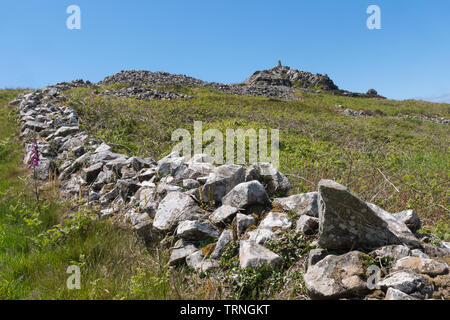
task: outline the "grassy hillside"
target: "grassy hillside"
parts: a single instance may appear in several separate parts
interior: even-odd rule
[[[406,115],[418,115],[450,117],[450,105],[429,103],[418,101],[397,101],[369,98],[355,98],[336,96],[325,93],[319,94],[297,93],[302,99],[298,101],[228,95],[209,89],[172,87],[164,89],[191,95],[195,99],[166,101],[145,101],[125,98],[101,97],[94,94],[92,89],[78,88],[65,93],[68,98],[68,104],[73,105],[78,111],[85,130],[114,144],[117,150],[130,155],[151,156],[157,159],[170,152],[175,143],[170,141],[172,132],[178,128],[185,128],[192,133],[194,120],[203,120],[203,131],[212,128],[221,130],[224,135],[227,128],[237,129],[264,128],[280,130],[280,170],[288,175],[292,186],[291,194],[316,190],[317,182],[323,178],[329,178],[346,185],[364,199],[375,203],[393,213],[410,208],[416,210],[425,225],[424,231],[431,231],[444,240],[450,240],[449,215],[449,198],[450,158],[448,154],[450,130],[448,125],[405,118]],[[350,117],[342,114],[340,106],[373,113],[374,117]],[[125,85],[112,85],[101,89],[116,89]]]
[[[302,100],[294,101],[226,95],[207,88],[163,88],[190,95],[195,99],[168,101],[147,101],[96,96],[93,89],[79,88],[64,92],[70,104],[77,109],[84,129],[114,145],[117,151],[131,155],[150,156],[158,159],[171,151],[174,144],[170,139],[174,129],[185,128],[192,133],[194,120],[203,120],[203,131],[214,127],[224,132],[228,128],[257,128],[280,129],[280,170],[288,175],[294,193],[314,191],[320,178],[329,178],[345,184],[367,201],[371,201],[392,212],[412,208],[417,211],[425,225],[423,229],[445,240],[450,240],[449,213],[449,126],[406,118],[405,115],[450,116],[450,105],[408,101],[350,98],[321,94],[298,93]],[[58,196],[58,183],[54,181],[41,186],[41,203],[37,206],[29,176],[30,172],[21,162],[23,148],[18,137],[17,111],[6,106],[20,91],[0,90],[0,299],[180,299],[223,298],[305,298],[301,260],[293,265],[287,263],[288,273],[240,270],[234,259],[237,247],[230,247],[221,263],[223,268],[218,277],[206,278],[182,267],[167,268],[168,251],[160,247],[158,240],[146,247],[130,230],[118,228],[107,221],[94,220],[96,213],[80,209],[77,203],[62,203]],[[307,252],[310,243],[300,237],[288,233],[283,239],[270,243],[271,250],[281,255],[286,263],[301,250]],[[82,267],[81,290],[66,289],[67,267],[74,264]],[[376,116],[368,118],[356,118],[343,115],[338,105],[357,110],[372,111]],[[124,85],[113,85],[101,89],[115,89]]]
[[[78,209],[77,203],[63,203],[58,200],[58,185],[54,181],[40,186],[40,202],[38,206],[34,196],[30,172],[21,162],[23,148],[18,137],[18,124],[16,120],[16,111],[7,107],[7,102],[16,97],[19,91],[13,90],[0,90],[0,299],[103,299],[194,299],[207,297],[209,289],[217,287],[182,268],[175,270],[166,268],[167,256],[166,252],[156,252],[153,247],[147,248],[131,231],[119,229],[107,221],[94,220],[96,213]],[[78,265],[81,269],[81,290],[67,290],[66,281],[69,276],[66,272],[69,265]]]

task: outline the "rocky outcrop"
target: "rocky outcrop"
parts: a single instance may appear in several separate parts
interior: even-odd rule
[[[390,244],[405,244],[413,248],[420,248],[421,246],[419,241],[411,232],[403,222],[397,220],[380,208],[372,204],[365,202],[354,195],[345,187],[331,180],[322,180],[319,184],[319,244],[325,248],[339,250],[349,250],[353,248],[373,249]]]
[[[274,86],[290,86],[294,85],[303,88],[318,88],[326,90],[338,90],[338,88],[327,75],[315,74],[298,70],[292,70],[287,66],[278,66],[267,70],[257,71],[254,74],[244,81],[245,84],[251,85]]]

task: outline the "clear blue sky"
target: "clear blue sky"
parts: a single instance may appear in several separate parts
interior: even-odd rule
[[[284,65],[316,73],[327,73],[340,88],[361,92],[373,87],[381,94],[397,99],[436,96],[450,93],[450,0],[372,0],[294,0],[290,1],[236,0],[181,0],[147,1],[79,0],[3,1],[0,13],[0,87],[42,87],[49,84],[81,78],[96,82],[111,74],[128,69],[141,69],[186,74],[203,80],[230,83],[240,82],[255,71],[271,67],[280,59]],[[368,30],[366,26],[366,8],[372,4],[380,5],[382,30]],[[66,8],[73,3],[81,8],[81,30],[67,30],[66,25]]]

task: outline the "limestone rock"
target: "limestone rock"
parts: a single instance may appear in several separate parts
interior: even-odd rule
[[[245,171],[244,167],[238,165],[228,164],[218,167],[214,168],[214,171],[209,174],[207,180],[204,185],[202,189],[202,199],[204,202],[215,201],[221,201],[223,197],[233,189],[237,185],[245,181]]]
[[[82,169],[81,172],[81,176],[86,183],[90,184],[95,181],[97,177],[101,171],[103,167],[103,165],[102,163],[98,163],[86,168]]]
[[[181,239],[180,238],[175,244],[171,251],[171,255],[169,259],[169,264],[172,265],[176,264],[180,262],[186,258],[186,257],[195,252],[199,250],[198,249],[197,247],[194,243]]]
[[[250,182],[248,181],[256,180],[263,184],[266,188],[269,195],[273,195],[282,196],[286,195],[290,189],[290,184],[287,178],[281,173],[270,163],[262,162],[253,164],[246,170],[246,174],[245,181]]]
[[[278,198],[273,201],[273,206],[278,207],[286,211],[291,211],[299,215],[305,214],[314,217],[319,217],[318,210],[318,192],[309,192],[311,193],[298,194],[283,198]]]
[[[371,252],[370,255],[376,258],[382,259],[387,258],[391,259],[392,261],[396,261],[402,258],[406,257],[410,255],[411,251],[407,246],[403,245],[389,245],[377,249]]]
[[[188,240],[202,240],[210,238],[218,238],[219,234],[218,230],[207,220],[201,221],[196,221],[188,220],[180,223],[177,228],[176,232],[176,236]]]
[[[448,273],[448,265],[444,263],[432,259],[426,258],[416,257],[408,256],[410,257],[405,257],[401,259],[396,262],[393,268],[394,271],[403,270],[410,271],[415,273],[426,274],[432,276],[442,275]]]
[[[203,272],[207,272],[213,269],[215,269],[219,267],[219,265],[217,261],[209,259],[205,259],[202,255],[202,252],[203,251],[199,250],[195,252],[186,257],[186,262],[189,267],[193,269],[197,272],[199,273]]]
[[[406,210],[401,212],[393,214],[394,217],[400,221],[406,224],[409,229],[413,232],[415,232],[421,228],[421,222],[418,216],[415,212],[414,210]]]
[[[222,198],[222,204],[232,206],[238,208],[247,208],[253,205],[266,205],[270,203],[269,198],[264,188],[260,182],[256,181],[247,182],[241,183],[236,186],[227,194]]]
[[[189,220],[194,220],[202,217],[203,214],[198,206],[193,199],[189,196],[177,191],[175,191],[167,194],[167,195],[160,203],[156,212],[153,225],[157,230],[164,231],[170,231],[175,229],[180,221]]]
[[[215,224],[220,225],[224,225],[228,224],[232,221],[239,209],[231,206],[226,205],[222,205],[222,206],[218,208],[210,215],[209,219]]]
[[[296,226],[296,231],[302,233],[306,235],[311,235],[316,233],[319,227],[319,219],[317,218],[306,215],[302,215],[298,220]]]
[[[387,292],[384,300],[417,300],[417,299],[399,290],[398,290],[391,287],[387,290]]]
[[[411,232],[404,223],[398,221],[391,215],[375,205],[364,202],[354,195],[345,187],[331,180],[321,180],[319,184],[319,245],[328,249],[340,249],[363,248],[372,249],[391,244],[404,244],[414,248],[420,248],[421,246],[418,240]]]
[[[222,232],[222,233],[219,238],[213,251],[210,256],[211,259],[218,259],[221,257],[225,250],[227,245],[234,240],[233,232],[231,229],[227,229]]]
[[[353,251],[340,256],[332,255],[327,256],[315,264],[309,267],[304,277],[306,288],[310,296],[314,299],[335,299],[353,297],[359,297],[365,294],[368,289],[366,281],[366,271],[364,267],[364,254],[358,251]]]
[[[382,288],[387,290],[390,287],[394,288],[407,294],[413,293],[415,291],[420,290],[425,286],[427,282],[425,278],[421,276],[406,272],[400,271],[389,275],[384,279],[377,284]]]
[[[253,217],[249,215],[246,215],[238,213],[236,216],[236,226],[238,234],[240,234],[244,233],[247,228],[252,225],[256,225],[256,219]]]
[[[326,249],[322,249],[318,248],[317,249],[313,249],[309,251],[308,258],[308,262],[307,269],[314,265],[320,261],[328,255],[328,253]]]
[[[256,269],[259,265],[264,264],[275,267],[281,263],[281,259],[279,256],[268,249],[254,242],[242,240],[240,243],[239,259],[241,268],[249,268]]]

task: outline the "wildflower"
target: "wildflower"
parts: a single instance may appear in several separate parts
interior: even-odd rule
[[[36,139],[35,139],[32,146],[31,156],[28,162],[28,168],[36,168],[39,164],[40,159],[39,156],[39,150],[38,145]]]

